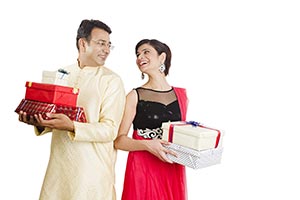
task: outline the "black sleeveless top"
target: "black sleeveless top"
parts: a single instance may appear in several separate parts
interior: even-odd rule
[[[139,87],[135,89],[137,93],[138,97],[138,101],[136,110],[136,114],[133,122],[133,126],[134,130],[137,130],[137,134],[143,138],[154,139],[156,138],[161,139],[162,137],[162,130],[161,128],[162,122],[175,121],[181,121],[181,115],[179,106],[177,98],[173,88],[169,90],[165,91],[161,91],[144,88]]]

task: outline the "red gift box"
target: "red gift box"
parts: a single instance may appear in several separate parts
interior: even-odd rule
[[[26,89],[25,98],[26,100],[30,100],[48,103],[51,103],[59,105],[63,105],[74,106],[76,107],[76,105],[79,89],[70,87],[51,84],[41,83],[30,82],[26,82]]]
[[[17,114],[21,111],[25,112],[29,115],[39,114],[43,114],[42,115],[44,119],[49,119],[46,115],[46,113],[62,113],[67,115],[71,120],[76,121],[82,122],[86,122],[86,119],[84,111],[82,107],[78,107],[63,105],[57,105],[52,103],[48,103],[23,99],[18,106],[15,111]]]

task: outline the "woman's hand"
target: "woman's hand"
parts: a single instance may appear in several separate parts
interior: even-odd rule
[[[158,139],[155,139],[151,140],[144,140],[144,141],[146,144],[147,150],[154,155],[164,162],[173,163],[173,161],[168,158],[166,154],[170,154],[174,156],[178,156],[177,155],[175,152],[168,149],[163,146],[164,145],[169,145],[169,142]]]

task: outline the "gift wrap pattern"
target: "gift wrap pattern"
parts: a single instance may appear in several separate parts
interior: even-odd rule
[[[52,103],[48,103],[23,99],[22,100],[14,112],[18,113],[22,111],[26,112],[28,115],[41,114],[42,114],[43,118],[48,119],[49,119],[46,115],[46,113],[62,113],[66,115],[72,120],[74,121],[85,122],[87,121],[86,118],[84,111],[82,107],[78,107],[63,105],[57,105]]]
[[[221,160],[223,149],[222,147],[215,148],[204,150],[199,151],[179,145],[172,143],[169,144],[171,145],[165,145],[166,148],[171,150],[177,153],[177,157],[174,156],[170,154],[167,154],[167,157],[174,162],[181,164],[194,169],[198,169],[207,167],[218,164],[222,161]]]

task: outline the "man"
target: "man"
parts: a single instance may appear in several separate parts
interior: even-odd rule
[[[78,29],[76,43],[79,52],[77,63],[63,69],[69,72],[68,86],[79,88],[79,93],[77,102],[77,106],[83,107],[87,118],[87,123],[72,121],[65,114],[46,114],[52,119],[48,120],[43,119],[41,115],[37,115],[28,117],[25,112],[20,112],[19,116],[19,120],[28,124],[34,125],[36,134],[41,135],[52,131],[51,153],[45,177],[40,196],[40,200],[113,200],[117,197],[114,186],[115,182],[115,171],[116,151],[113,147],[113,141],[117,135],[118,129],[123,113],[125,102],[125,92],[121,78],[115,73],[104,66],[106,59],[110,52],[111,48],[110,36],[111,30],[107,25],[98,20],[83,20]]]

